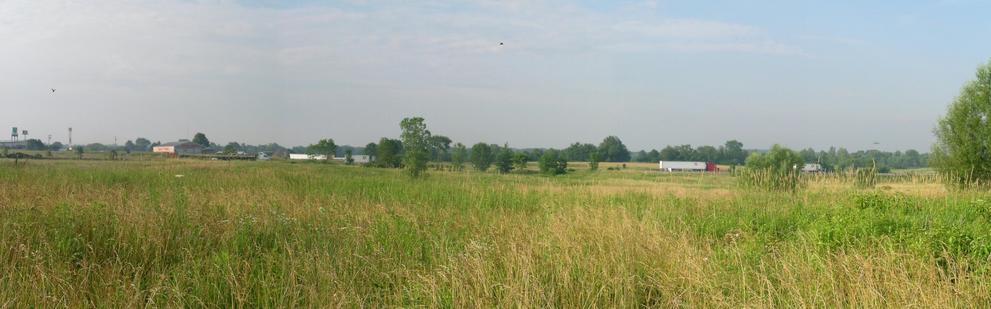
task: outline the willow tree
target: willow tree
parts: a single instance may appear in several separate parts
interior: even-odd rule
[[[932,163],[945,177],[952,185],[964,187],[979,184],[987,185],[991,178],[991,123],[989,123],[989,114],[991,114],[991,62],[977,68],[976,79],[968,82],[962,87],[960,95],[949,105],[946,115],[940,119],[935,130],[937,141],[933,147],[932,156]]]

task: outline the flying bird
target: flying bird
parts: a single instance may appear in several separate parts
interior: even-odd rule
[[[502,46],[505,44],[502,42],[500,42],[499,45]]]
[[[51,88],[51,92],[53,93],[57,90],[55,88]]]

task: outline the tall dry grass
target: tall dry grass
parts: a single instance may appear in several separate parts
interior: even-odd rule
[[[838,176],[813,176],[797,194],[741,190],[730,176],[624,172],[577,172],[564,177],[435,172],[415,183],[390,170],[322,164],[292,164],[281,162],[211,162],[182,160],[146,162],[35,162],[16,167],[0,162],[0,307],[420,307],[983,307],[991,305],[987,260],[991,250],[991,203],[982,192],[944,192],[937,194],[908,194],[858,189]],[[879,180],[879,185],[914,187],[917,179]]]

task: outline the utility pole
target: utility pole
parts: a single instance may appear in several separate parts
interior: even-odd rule
[[[68,130],[68,150],[73,150],[72,137],[72,127],[69,127]]]

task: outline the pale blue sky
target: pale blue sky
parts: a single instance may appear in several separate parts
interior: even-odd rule
[[[929,149],[933,125],[965,81],[971,79],[976,66],[991,59],[991,2],[971,1],[385,1],[53,1],[6,0],[0,4],[0,127],[17,126],[64,141],[66,126],[75,127],[74,141],[107,143],[142,136],[165,142],[204,132],[213,140],[300,145],[330,136],[342,144],[362,145],[383,136],[398,136],[398,121],[407,116],[424,116],[431,130],[467,144],[483,141],[521,147],[563,147],[574,141],[598,143],[606,135],[617,135],[632,149],[649,149],[671,144],[719,144],[737,138],[749,148],[764,148],[776,142],[795,148],[839,146],[855,149]]]

